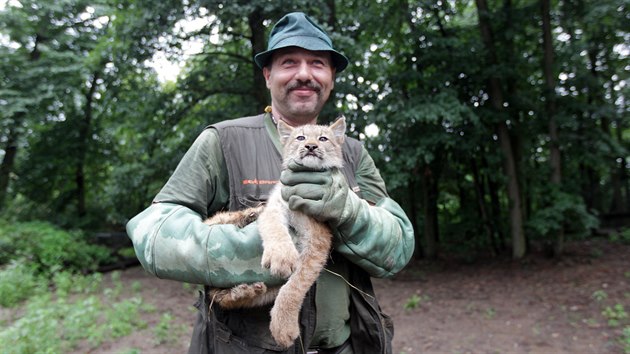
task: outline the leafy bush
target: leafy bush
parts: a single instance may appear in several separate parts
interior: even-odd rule
[[[84,276],[77,275],[67,271],[63,271],[53,274],[52,280],[54,288],[58,295],[64,297],[71,293],[89,294],[95,292],[102,283],[103,275],[102,273],[94,273],[90,275]]]
[[[596,216],[595,216],[588,211],[582,199],[578,196],[565,193],[553,189],[548,192],[546,200],[547,207],[540,208],[536,210],[528,221],[526,226],[534,238],[543,239],[547,239],[556,232],[563,229],[569,234],[578,237],[584,237],[590,234],[592,229],[596,228],[599,222]]]
[[[612,327],[618,326],[623,322],[628,319],[628,314],[625,310],[624,306],[621,304],[617,304],[612,307],[607,305],[602,312],[602,314],[608,321],[608,325]]]
[[[5,307],[12,307],[24,300],[36,294],[39,294],[45,291],[47,283],[38,277],[31,268],[22,263],[15,262],[0,270],[0,306]]]
[[[65,231],[49,223],[39,221],[20,223],[10,223],[6,222],[0,222],[0,265],[7,264],[12,261],[23,259],[34,265],[39,272],[50,274],[62,268],[74,272],[83,272],[95,270],[101,264],[107,261],[110,256],[110,251],[105,247],[89,244],[86,240],[84,234],[79,231]]]
[[[626,228],[618,232],[613,232],[610,236],[610,241],[615,242],[626,244],[630,244],[630,228]]]
[[[44,303],[51,300],[49,293],[42,296],[32,298],[38,300],[38,304],[29,304],[24,315],[12,324],[3,328],[0,332],[0,346],[8,353],[57,353],[62,352],[61,341],[60,336],[48,334],[56,334],[58,323],[57,319],[61,317],[63,309],[56,306],[48,306]]]

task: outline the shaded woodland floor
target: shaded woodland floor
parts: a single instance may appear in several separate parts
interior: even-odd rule
[[[466,265],[447,264],[411,265],[395,280],[378,280],[379,296],[383,309],[394,317],[396,326],[395,353],[624,353],[620,342],[623,328],[630,325],[627,319],[612,327],[608,322],[618,310],[604,316],[607,307],[613,309],[619,304],[630,311],[630,246],[598,241],[571,243],[564,258],[559,260],[533,255],[522,261],[498,260]],[[409,299],[419,300],[414,309],[405,309],[416,302]]]
[[[392,316],[395,324],[394,353],[625,353],[621,343],[623,327],[630,327],[630,320],[620,318],[618,326],[610,322],[617,315],[623,317],[619,306],[630,312],[630,246],[598,240],[568,244],[566,256],[561,261],[534,254],[519,262],[498,259],[470,264],[460,264],[439,262],[411,264],[394,279],[375,279],[374,283],[380,303],[384,311]],[[140,295],[145,301],[154,305],[159,310],[145,314],[148,327],[129,336],[109,342],[90,352],[97,353],[186,353],[195,313],[192,307],[196,297],[194,288],[170,281],[157,279],[149,275],[138,266],[120,272],[123,283],[142,285]],[[167,334],[162,333],[162,338],[156,338],[156,327],[164,311],[172,315]]]

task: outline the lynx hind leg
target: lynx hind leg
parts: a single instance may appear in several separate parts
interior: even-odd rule
[[[242,210],[236,211],[219,212],[204,221],[204,223],[208,225],[225,224],[233,224],[240,228],[244,227],[252,222],[257,220],[264,208],[263,206],[257,206],[259,207],[250,208]]]
[[[240,284],[230,288],[212,288],[210,291],[210,298],[220,306],[225,309],[231,309],[261,306],[266,298],[267,288],[263,281],[250,284]]]
[[[294,309],[289,309],[274,305],[271,310],[271,315],[270,330],[275,341],[282,347],[287,348],[293,345],[293,344],[300,334],[299,317],[300,308]],[[293,315],[297,313],[297,316]]]
[[[298,215],[295,221],[304,228],[300,239],[304,241],[301,256],[301,263],[296,271],[281,288],[271,311],[270,331],[277,343],[285,347],[291,346],[300,333],[299,322],[300,310],[306,294],[316,280],[327,261],[332,241],[332,235],[330,230],[327,226],[308,217]]]

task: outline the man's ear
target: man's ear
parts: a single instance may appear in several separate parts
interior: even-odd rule
[[[283,120],[279,119],[278,122],[277,128],[279,133],[280,139],[281,144],[284,146],[287,142],[293,130],[293,127],[292,127],[283,121]]]
[[[333,124],[330,125],[331,130],[332,130],[335,137],[335,138],[339,144],[343,144],[344,140],[345,140],[346,124],[345,118],[342,114]]]
[[[266,66],[262,68],[263,75],[265,79],[266,82],[266,86],[269,90],[270,86],[269,78],[270,76],[270,71],[269,66]]]

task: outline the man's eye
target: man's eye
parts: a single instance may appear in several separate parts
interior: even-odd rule
[[[324,136],[320,136],[322,137],[319,137],[319,141],[324,142],[328,141],[328,138]]]
[[[305,140],[305,136],[299,135],[301,136],[297,136],[296,139],[296,140],[301,141]]]

